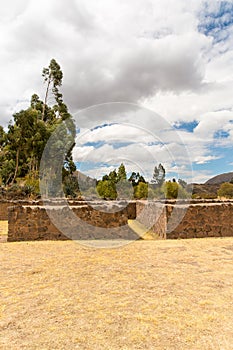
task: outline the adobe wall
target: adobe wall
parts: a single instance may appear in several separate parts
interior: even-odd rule
[[[65,206],[47,206],[46,208],[41,206],[13,206],[8,209],[8,242],[38,240],[53,240],[82,239],[86,240],[91,239],[125,239],[134,240],[139,238],[128,226],[128,218],[134,219],[136,212],[135,203],[129,203],[127,207],[123,208],[112,208],[113,212],[107,212],[108,208],[104,205],[100,206],[97,210],[85,204],[76,206],[72,206],[72,210]]]

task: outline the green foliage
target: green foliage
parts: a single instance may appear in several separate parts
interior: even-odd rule
[[[119,199],[129,200],[133,199],[134,194],[134,190],[131,183],[127,180],[125,179],[121,179],[123,180],[118,181],[116,185],[117,197]]]
[[[223,183],[220,187],[220,189],[218,191],[218,196],[221,197],[229,198],[233,198],[233,184],[231,183]]]
[[[129,200],[135,197],[135,192],[137,197],[138,198],[146,198],[148,193],[148,187],[144,178],[138,173],[133,172],[127,181],[127,176],[124,164],[121,163],[117,171],[115,170],[111,171],[107,176],[107,174],[103,176],[101,181],[99,181],[97,187],[97,191],[100,197],[107,199],[117,199]],[[146,186],[142,186],[142,184]]]
[[[158,167],[156,166],[155,166],[152,179],[151,182],[154,186],[155,187],[161,187],[163,184],[165,180],[165,169],[161,163],[160,163]]]
[[[98,199],[99,197],[96,187],[92,186],[89,186],[89,187],[83,190],[83,187],[81,193],[80,192],[80,196],[83,196],[84,199],[92,200],[93,199]]]
[[[216,199],[217,197],[216,193],[199,193],[197,194],[192,194],[191,198],[194,199]]]
[[[106,180],[102,180],[100,181],[99,181],[96,188],[98,193],[101,198],[114,200],[115,199],[117,198],[117,193],[116,189],[115,184],[110,181]]]
[[[148,187],[148,199],[152,200],[155,199],[164,199],[164,192],[162,187],[156,187],[156,189],[153,185],[149,184]]]
[[[25,186],[31,189],[31,192],[37,195],[39,195],[40,191],[39,186],[39,182],[38,173],[37,175],[35,174],[27,174],[25,178],[25,182],[24,186]]]
[[[178,193],[179,187],[178,183],[169,181],[165,182],[165,183],[163,187],[166,200],[167,199],[176,199],[178,197]]]
[[[69,175],[66,176],[63,181],[63,190],[66,196],[67,197],[76,198],[79,194],[79,186],[77,177],[75,177],[69,174]]]
[[[59,172],[62,168],[62,174],[63,178],[69,176],[76,168],[72,158],[72,150],[74,146],[75,130],[75,126],[69,113],[67,107],[63,102],[62,95],[58,89],[62,84],[63,74],[57,62],[53,58],[48,68],[44,68],[43,73],[44,82],[47,84],[45,98],[43,103],[36,94],[32,94],[30,107],[13,115],[13,120],[9,124],[7,133],[3,129],[0,125],[0,176],[2,183],[6,186],[11,186],[15,183],[17,178],[24,179],[27,192],[31,190],[38,194],[38,174],[41,158],[46,144],[53,132],[59,125],[64,124],[60,129],[58,135],[60,139],[55,141],[54,150],[57,160],[59,157]],[[47,105],[49,90],[51,85],[52,91],[56,104],[52,106]],[[54,169],[54,175],[58,169]]]
[[[137,199],[147,199],[148,197],[148,184],[141,182],[136,186],[135,185],[134,193],[134,197]]]
[[[1,150],[4,146],[6,141],[6,134],[2,126],[0,126],[0,152]]]
[[[142,175],[141,176],[139,172],[135,173],[137,172],[132,172],[131,176],[129,178],[129,182],[133,183],[132,184],[132,186],[137,186],[140,182],[145,183],[146,183],[146,182],[143,176]]]
[[[122,162],[118,169],[117,175],[117,179],[118,183],[119,181],[123,181],[127,179],[127,176],[124,164]]]
[[[181,199],[189,198],[189,195],[187,191],[175,181],[168,181],[164,183],[163,188],[164,194],[166,199],[172,199],[183,198]]]

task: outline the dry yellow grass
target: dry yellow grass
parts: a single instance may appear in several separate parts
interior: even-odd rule
[[[147,228],[142,224],[139,221],[135,220],[128,220],[128,224],[131,229],[138,234],[139,237],[146,240],[150,240],[159,239],[159,235],[156,234],[151,230]]]
[[[0,243],[5,242],[7,241],[8,227],[8,221],[0,221]]]
[[[74,242],[50,242],[6,243],[0,244],[1,264],[0,349],[14,350],[29,349],[35,350],[60,349],[116,350],[147,349],[228,350],[233,348],[233,238],[211,239],[169,241],[138,241],[120,248],[110,249],[97,249],[84,247]]]
[[[7,235],[8,229],[8,221],[0,221],[0,236],[3,235]]]

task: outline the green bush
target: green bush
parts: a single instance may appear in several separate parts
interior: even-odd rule
[[[96,188],[98,193],[101,198],[114,200],[115,199],[117,198],[117,194],[116,187],[114,183],[108,180],[103,180],[99,181]]]
[[[174,182],[167,181],[169,182],[165,182],[165,184],[163,186],[164,194],[166,199],[176,199],[178,197],[178,193],[179,187],[178,183]]]
[[[117,198],[119,199],[130,200],[132,199],[134,195],[134,191],[133,187],[131,183],[125,179],[118,181],[116,184]]]
[[[163,188],[164,194],[166,199],[178,199],[176,198],[184,199],[189,198],[189,193],[180,185],[176,182],[172,181],[174,182],[167,181],[163,186]]]
[[[140,183],[136,186],[135,185],[134,192],[134,197],[137,199],[147,199],[148,197],[148,184],[142,182],[138,182]]]
[[[220,189],[218,191],[218,196],[221,197],[229,198],[233,198],[233,184],[229,183],[223,183],[220,187]]]

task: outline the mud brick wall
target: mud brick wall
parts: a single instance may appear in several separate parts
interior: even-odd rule
[[[13,206],[8,209],[8,242],[38,240],[53,240],[82,239],[86,240],[91,239],[138,239],[138,237],[134,232],[130,230],[127,224],[129,218],[135,219],[136,212],[135,203],[129,203],[128,206],[117,211],[107,212],[107,207],[103,206],[97,210],[87,205],[72,206],[72,210],[65,206],[47,206],[46,208],[41,206]]]
[[[149,202],[141,201],[137,201],[136,208],[137,221],[138,221],[153,232],[155,233],[154,239],[155,238],[160,237],[161,239],[165,239],[166,237],[166,221],[167,223],[166,214],[166,208],[165,203],[154,201],[147,201]]]
[[[233,236],[233,202],[226,203],[192,204],[188,207],[184,205],[178,205],[175,207],[171,205],[167,205],[167,230],[166,237],[167,239],[188,238],[217,237],[222,237]],[[183,215],[183,220],[179,223],[174,221],[178,218],[179,220],[179,215]],[[174,210],[176,210],[175,216],[171,217],[172,213],[174,213]]]

